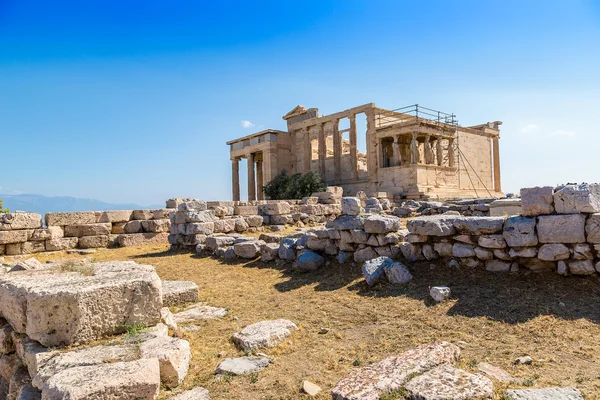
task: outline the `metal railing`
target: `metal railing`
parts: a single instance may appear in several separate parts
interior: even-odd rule
[[[412,105],[392,110],[380,110],[376,117],[376,122],[378,127],[386,126],[397,123],[405,122],[422,119],[436,123],[455,126],[459,126],[458,121],[455,114],[451,114],[420,106],[417,104]]]

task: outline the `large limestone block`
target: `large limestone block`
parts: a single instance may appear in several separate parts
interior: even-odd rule
[[[523,188],[520,190],[521,200],[522,215],[526,217],[535,217],[535,216],[552,214],[554,211],[554,207],[553,188],[548,186],[544,187]]]
[[[596,213],[589,216],[586,223],[585,228],[587,238],[587,242],[592,243],[600,243],[600,213]]]
[[[127,222],[131,220],[133,216],[133,210],[111,210],[109,211],[102,211],[96,213],[97,221],[95,222],[104,223],[114,223]]]
[[[234,343],[244,350],[254,351],[258,349],[274,347],[286,338],[291,335],[292,331],[297,330],[297,325],[288,320],[283,319],[263,321],[253,324],[247,326],[240,331],[233,334],[232,339]]]
[[[0,231],[0,244],[5,244],[22,243],[28,241],[28,232],[30,231],[24,230],[16,230],[14,231]]]
[[[234,244],[236,238],[229,236],[215,236],[206,238],[206,248],[213,252],[219,248],[226,248]]]
[[[236,205],[234,208],[234,215],[241,216],[246,216],[257,215],[258,213],[258,206],[249,206],[251,205],[244,206],[240,205]]]
[[[168,387],[175,387],[180,384],[188,373],[191,356],[190,345],[188,341],[176,338],[166,337],[159,337],[143,342],[140,346],[140,355],[142,359],[158,359],[160,367],[160,374],[161,382]]]
[[[42,364],[38,366],[37,371],[32,380],[33,386],[39,389],[43,388],[45,382],[53,376],[60,372],[70,368],[85,366],[98,365],[107,363],[133,361],[139,358],[138,346],[131,344],[127,345],[101,346],[95,346],[66,352],[54,351],[46,355],[47,359]]]
[[[542,216],[538,217],[537,229],[538,237],[540,243],[582,243],[586,241],[585,234],[585,215],[579,214],[557,215]]]
[[[203,303],[198,303],[188,307],[183,311],[180,312],[173,315],[174,320],[177,324],[194,322],[202,320],[213,319],[223,317],[227,315],[227,310],[223,308],[209,306]]]
[[[194,282],[188,281],[166,281],[162,280],[163,307],[170,307],[187,303],[194,303],[198,301],[199,295],[199,291],[198,287]]]
[[[201,387],[196,387],[196,388],[186,391],[176,396],[171,398],[171,400],[208,400],[210,399],[208,390]]]
[[[42,395],[42,400],[112,400],[116,399],[123,400],[155,400],[158,396],[160,385],[160,374],[159,361],[154,358],[127,362],[120,362],[90,366],[75,367],[60,372],[49,379],[44,385]]]
[[[250,356],[234,358],[227,358],[220,363],[217,368],[215,374],[246,375],[257,372],[265,368],[270,364],[270,360],[266,357]]]
[[[502,199],[496,200],[489,204],[489,216],[505,216],[518,215],[522,214],[521,199],[519,198],[512,198],[510,199]]]
[[[63,212],[47,213],[45,216],[45,221],[47,226],[62,226],[73,225],[88,224],[92,224],[96,222],[96,217],[94,211],[88,211],[86,212]]]
[[[207,202],[204,200],[190,200],[192,201],[188,201],[178,204],[177,209],[179,211],[203,211],[207,210]]]
[[[523,247],[536,246],[538,243],[538,238],[535,229],[536,223],[536,219],[517,216],[513,216],[506,219],[503,230],[503,235],[506,242],[509,247]]]
[[[504,217],[474,217],[458,217],[453,221],[454,226],[458,232],[473,235],[478,235],[502,233],[505,220]]]
[[[117,238],[117,242],[120,247],[140,246],[142,245],[167,243],[169,234],[166,231],[161,233],[148,233],[126,234],[120,234]]]
[[[341,215],[332,221],[328,221],[326,225],[328,229],[330,228],[342,231],[345,230],[359,230],[363,228],[364,224],[364,218],[360,216]]]
[[[143,229],[141,220],[131,220],[133,221],[126,222],[124,226],[123,227],[124,232],[127,233],[138,233],[142,232]]]
[[[43,264],[34,258],[30,258],[25,260],[21,260],[15,263],[9,272],[23,271],[40,270],[47,269],[48,265]]]
[[[593,213],[600,212],[600,184],[583,184],[581,185],[568,185],[559,190],[554,193],[554,205],[557,213],[562,214],[585,213]]]
[[[214,222],[208,222],[204,223],[189,223],[185,225],[185,235],[191,235],[200,234],[209,235],[213,234],[214,230]],[[143,221],[146,222],[156,222],[154,221]]]
[[[208,210],[204,211],[177,211],[174,215],[174,223],[179,224],[184,224],[192,222],[215,222],[217,219],[213,210]]]
[[[191,198],[173,198],[171,199],[166,200],[166,207],[170,209],[177,209],[178,205],[184,202],[195,200]]]
[[[0,231],[12,230],[35,229],[40,228],[42,225],[41,220],[42,222],[41,215],[33,213],[0,213]]]
[[[64,230],[59,226],[52,226],[45,229],[36,229],[32,231],[29,240],[36,241],[48,240],[58,238],[64,237]]]
[[[139,221],[152,219],[153,217],[153,210],[133,210],[132,217],[133,220],[137,220]]]
[[[107,262],[94,264],[92,274],[88,276],[75,272],[58,273],[53,271],[23,271],[0,276],[0,311],[17,333],[25,333],[31,338],[46,346],[68,345],[78,343],[84,343],[106,335],[119,333],[127,325],[143,323],[151,327],[160,321],[160,310],[162,306],[162,289],[161,282],[153,267],[149,265],[139,265],[133,262]]]
[[[325,259],[318,254],[310,250],[306,250],[301,253],[293,264],[293,268],[302,271],[314,271],[322,267],[325,263]]]
[[[12,335],[13,329],[9,324],[4,324],[0,329],[0,354],[9,354],[15,352],[15,346],[12,339]]]
[[[378,258],[371,259],[364,262],[361,268],[363,276],[367,284],[371,286],[377,283],[384,277],[386,273],[385,269],[395,263],[391,258],[385,257],[376,257]]]
[[[99,235],[97,236],[88,236],[80,237],[78,241],[78,247],[82,249],[99,248],[103,248],[109,246],[109,235]]]
[[[557,243],[551,244],[545,244],[540,247],[538,251],[538,259],[546,261],[552,261],[565,260],[570,257],[570,251],[568,247],[563,244]]]
[[[453,363],[459,358],[460,350],[456,345],[446,342],[439,342],[428,345],[422,345],[399,355],[390,357],[371,365],[355,369],[346,377],[339,381],[331,393],[333,400],[378,400],[383,394],[399,390],[414,376],[423,373],[440,365]]]
[[[443,215],[426,216],[420,217],[407,221],[407,229],[412,233],[429,236],[447,236],[454,235],[456,231],[454,224],[454,220],[458,217],[454,215],[448,216],[441,214]]]
[[[296,255],[295,246],[298,240],[294,238],[283,238],[280,243],[278,254],[279,258],[283,260],[289,261],[293,261],[296,259]]]
[[[70,249],[77,247],[79,238],[73,237],[71,238],[58,238],[47,240],[45,241],[46,251],[60,251]]]
[[[365,232],[370,233],[381,234],[385,234],[391,232],[397,232],[400,228],[400,218],[393,216],[385,216],[373,215],[365,218],[364,227]]]
[[[541,389],[518,389],[508,390],[504,393],[507,400],[584,400],[584,398],[579,390],[575,388],[545,388]]]
[[[291,213],[291,205],[287,202],[283,201],[279,201],[274,203],[262,204],[258,206],[258,214],[271,216],[274,215],[283,215]]]
[[[36,341],[29,339],[26,335],[14,333],[13,338],[13,342],[15,343],[16,351],[19,360],[21,360],[26,367],[30,376],[35,377],[40,369],[47,362],[55,356],[58,352],[52,351],[41,345]]]
[[[360,214],[362,210],[360,198],[359,200],[357,197],[343,197],[341,201],[342,211],[343,214],[355,216]]]
[[[112,224],[107,222],[108,223],[100,223],[88,224],[74,225],[64,226],[64,236],[69,237],[77,237],[90,236],[107,235],[111,233],[112,228]]]
[[[237,256],[241,258],[249,259],[253,259],[259,256],[261,247],[265,242],[258,240],[253,240],[251,241],[247,241],[236,243],[234,245],[234,251]]]
[[[141,221],[143,230],[146,232],[157,233],[165,232],[169,232],[171,223],[168,219],[155,219],[151,220],[145,220]]]
[[[278,258],[278,254],[280,245],[277,243],[267,243],[261,246],[261,261],[266,262],[274,261]]]
[[[406,386],[406,391],[414,398],[428,400],[460,400],[483,399],[491,399],[493,396],[493,384],[491,380],[484,376],[479,374],[473,374],[449,365],[441,365],[421,375],[410,380]]]

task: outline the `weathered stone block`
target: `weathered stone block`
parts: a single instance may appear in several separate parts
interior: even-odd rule
[[[156,359],[159,361],[160,375],[160,379],[163,384],[168,387],[176,387],[181,383],[187,374],[189,369],[189,364],[191,356],[190,345],[188,341],[176,338],[166,337],[159,337],[143,342],[140,346],[140,355],[142,359]]]
[[[554,205],[557,213],[562,214],[585,213],[593,213],[600,212],[600,184],[583,184],[581,185],[568,185],[559,190],[554,193]]]
[[[333,400],[377,400],[384,394],[399,390],[412,378],[442,364],[452,364],[459,358],[460,350],[456,345],[446,342],[440,342],[429,345],[423,345],[405,352],[399,355],[387,358],[377,363],[352,370],[349,375],[340,380],[331,392]]]
[[[236,205],[234,208],[234,215],[241,216],[247,216],[256,215],[259,213],[258,208],[258,206],[248,206]]]
[[[544,187],[523,188],[520,190],[522,214],[525,217],[532,217],[551,214],[554,212],[554,207],[553,188],[548,186]]]
[[[233,244],[235,255],[241,258],[250,259],[254,259],[260,255],[260,250],[261,246],[266,243],[259,240],[253,240],[249,241],[246,241]]]
[[[31,254],[38,253],[46,251],[45,245],[45,241],[35,241],[31,242],[24,242],[22,245],[22,253],[25,254]]]
[[[188,303],[193,303],[198,302],[199,296],[199,291],[198,287],[194,282],[188,281],[166,281],[162,280],[162,291],[163,307],[170,307]]]
[[[502,234],[494,234],[492,235],[483,235],[479,237],[478,242],[479,246],[486,248],[499,249],[503,249],[507,247],[507,245]]]
[[[108,246],[109,242],[108,235],[101,235],[99,236],[90,236],[80,237],[78,243],[78,247],[82,249],[95,248],[103,248]]]
[[[112,223],[127,222],[131,220],[133,216],[133,210],[112,210],[108,211],[104,211],[98,212],[96,214],[97,219],[96,222],[101,223]]]
[[[0,311],[16,332],[23,333],[46,346],[67,345],[75,343],[85,343],[105,335],[118,333],[126,324],[143,323],[151,327],[160,321],[160,309],[162,305],[161,283],[153,267],[148,265],[139,265],[132,262],[109,262],[93,264],[93,275],[87,276],[75,272],[61,273],[46,271],[24,271],[0,276]]]
[[[14,231],[0,231],[0,244],[22,243],[28,240],[28,230],[16,230]]]
[[[23,251],[23,243],[9,243],[11,244],[6,244],[1,246],[5,246],[5,254],[8,255],[20,255],[24,254]]]
[[[41,215],[33,213],[0,213],[0,231],[11,230],[34,229],[40,228],[42,226],[41,221]]]
[[[585,234],[585,216],[581,214],[557,215],[542,216],[538,217],[537,231],[538,237],[540,243],[581,243],[586,241]]]
[[[217,233],[226,233],[233,232],[235,229],[235,223],[236,219],[225,219],[221,220],[218,220],[214,221],[214,232]]]
[[[159,233],[164,232],[169,232],[171,224],[169,220],[165,219],[156,219],[154,220],[145,220],[141,221],[143,232]],[[202,232],[195,232],[198,233],[204,233]]]
[[[314,271],[322,267],[325,263],[325,259],[320,255],[309,250],[303,250],[300,254],[295,261],[292,268],[302,271]]]
[[[69,237],[76,237],[93,236],[106,235],[111,234],[112,227],[112,223],[95,223],[93,224],[70,225],[64,227],[64,236]]]
[[[160,385],[160,374],[159,361],[155,358],[128,362],[120,362],[90,366],[76,367],[62,371],[50,378],[44,385],[41,397],[45,400],[61,400],[65,399],[76,400],[101,399],[144,400],[155,400],[158,396]]]
[[[288,320],[283,319],[263,321],[253,324],[247,326],[240,331],[233,334],[232,339],[235,344],[242,349],[252,351],[264,348],[274,347],[286,338],[291,335],[292,331],[297,330],[297,325]]]
[[[96,222],[96,217],[94,211],[89,211],[87,212],[63,212],[47,213],[45,216],[45,221],[47,226],[60,226],[73,225],[88,224],[92,224]]]
[[[353,197],[343,197],[341,200],[342,212],[343,214],[355,216],[360,214],[362,210],[361,203],[360,199]]]
[[[458,217],[453,222],[454,226],[458,232],[474,235],[493,234],[502,232],[503,226],[505,221],[504,217]]]
[[[46,229],[36,229],[32,231],[31,236],[28,240],[36,241],[40,241],[64,237],[64,232],[61,226],[53,226]]]
[[[575,261],[569,261],[568,263],[569,271],[574,275],[593,275],[596,271],[593,262],[590,260],[577,260]]]
[[[585,229],[587,237],[587,242],[592,243],[600,243],[600,213],[594,213],[588,217],[586,222]]]
[[[138,246],[152,244],[158,244],[167,243],[169,235],[167,231],[162,233],[147,233],[125,234],[120,234],[117,238],[117,242],[119,247],[123,247]]]
[[[411,220],[407,221],[407,229],[412,233],[429,236],[447,236],[454,235],[456,231],[454,224],[454,220],[458,217],[454,216],[435,215],[435,216],[418,217]]]
[[[475,250],[474,252],[475,247],[472,245],[461,243],[454,243],[452,251],[452,255],[455,257],[461,258],[468,257],[475,257],[476,255]]]
[[[364,225],[364,218],[360,216],[340,215],[335,220],[327,222],[326,227],[342,231],[345,230],[362,229]]]
[[[412,280],[413,276],[405,265],[399,262],[393,262],[392,264],[384,266],[385,275],[388,281],[392,284],[404,284]]]
[[[284,201],[279,201],[275,203],[262,204],[258,206],[258,214],[271,216],[276,215],[282,215],[291,213],[291,207],[289,203]]]
[[[511,262],[510,262],[499,260],[492,259],[490,260],[485,261],[485,267],[487,271],[496,272],[509,272],[511,268]]]
[[[385,216],[373,215],[365,218],[364,225],[364,230],[368,233],[383,234],[391,232],[397,232],[400,228],[400,218],[393,216]]]
[[[409,381],[406,385],[406,391],[415,399],[450,399],[457,400],[480,399],[491,399],[494,393],[492,381],[483,375],[470,373],[450,365],[441,365]]]
[[[518,216],[514,216],[506,219],[504,224],[503,235],[506,242],[509,247],[521,247],[536,246],[538,243],[538,238],[535,230],[536,222],[536,218],[527,218]]]
[[[374,250],[370,247],[366,247],[366,248],[358,250],[355,252],[353,257],[355,262],[361,264],[369,260],[374,259],[379,257],[379,254]]]
[[[204,223],[190,223],[186,224],[186,228],[185,233],[187,235],[193,235],[198,234],[209,235],[213,234],[214,230],[214,222],[208,222]],[[150,222],[155,222],[153,221],[147,221]]]
[[[575,388],[544,388],[542,389],[522,389],[514,390],[516,389],[507,390],[505,393],[507,400],[584,400],[584,398],[579,390]]]
[[[184,202],[178,204],[177,209],[179,211],[203,211],[207,210],[207,202],[203,200],[192,200]]]
[[[261,246],[261,261],[266,262],[273,261],[277,259],[280,245],[277,243],[267,243]]]
[[[78,243],[79,238],[74,237],[70,238],[59,238],[47,240],[45,241],[46,251],[59,251],[76,248]]]

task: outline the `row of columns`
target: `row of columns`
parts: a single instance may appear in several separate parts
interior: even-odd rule
[[[421,153],[418,140],[418,133],[413,132],[411,136],[410,146],[400,142],[400,136],[394,136],[392,146],[393,159],[396,166],[409,164],[422,164],[444,166],[444,148],[441,137],[435,137],[431,140],[431,135],[426,135],[423,145],[423,160],[421,160]],[[448,138],[448,146],[446,151],[448,158],[448,167],[455,167],[454,138]]]
[[[257,200],[264,200],[263,188],[264,183],[263,178],[263,163],[262,154],[249,153],[246,156],[247,161],[248,201]],[[240,201],[239,159],[239,157],[231,158],[232,164],[232,195],[233,201]]]
[[[322,178],[326,179],[326,145],[325,124],[331,121],[333,128],[332,136],[333,138],[334,180],[338,181],[342,180],[342,166],[341,159],[343,151],[343,143],[342,134],[339,130],[339,119],[334,119],[330,121],[320,123],[314,126],[317,135],[318,149],[318,171]],[[354,179],[358,179],[358,153],[356,123],[356,115],[349,115],[350,126],[349,130],[350,146],[350,173],[347,178]],[[303,140],[302,144],[303,166],[296,165],[296,172],[307,172],[311,170],[312,150],[311,146],[310,127],[304,127],[299,132]],[[294,144],[296,144],[296,132],[293,133]]]

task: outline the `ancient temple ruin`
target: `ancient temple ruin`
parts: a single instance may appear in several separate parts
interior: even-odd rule
[[[263,200],[262,187],[283,169],[293,173],[318,172],[327,184],[344,187],[344,195],[354,195],[359,191],[370,193],[385,193],[389,196],[400,196],[410,199],[428,198],[435,199],[489,197],[503,197],[500,179],[499,146],[499,121],[468,127],[459,126],[455,115],[434,110],[415,105],[393,110],[378,109],[373,102],[337,113],[321,116],[316,108],[296,107],[282,118],[287,121],[287,131],[266,130],[228,142],[232,164],[232,186],[233,200],[240,200],[239,162],[244,157],[248,164],[248,200]],[[359,149],[359,143],[364,143],[364,149]]]

